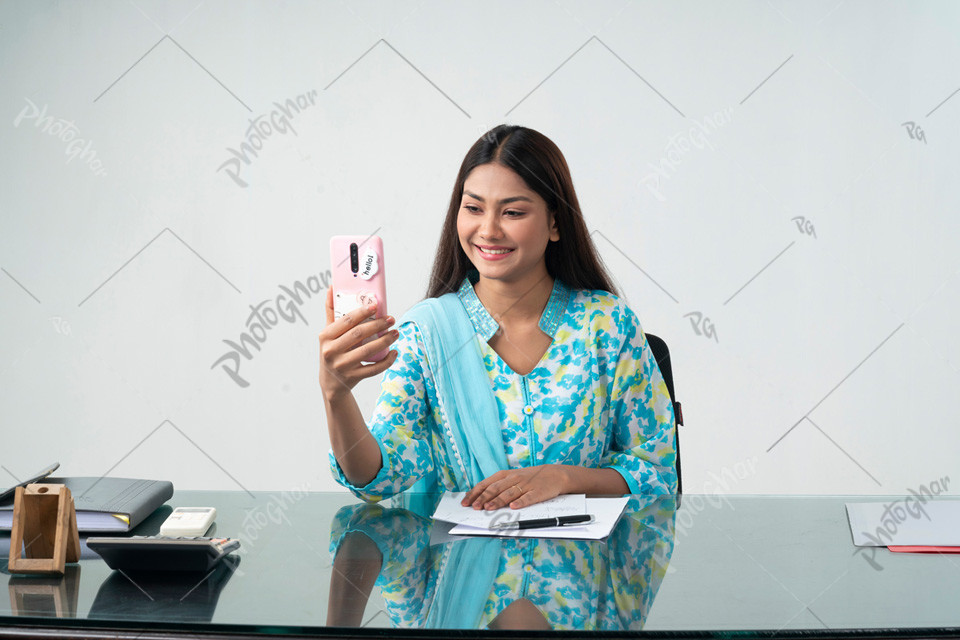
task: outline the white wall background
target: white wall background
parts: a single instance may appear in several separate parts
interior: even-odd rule
[[[528,2],[65,2],[4,0],[0,13],[0,486],[58,459],[65,474],[170,477],[178,488],[333,489],[317,370],[316,334],[324,322],[322,293],[302,302],[302,321],[279,320],[251,360],[240,360],[241,387],[216,362],[246,330],[252,304],[275,309],[282,289],[327,271],[329,235],[379,233],[387,246],[391,312],[398,316],[421,298],[455,172],[470,143],[499,122],[524,124],[550,135],[566,154],[593,238],[645,328],[669,341],[686,420],[681,439],[687,492],[899,494],[948,476],[960,485],[957,312],[960,308],[958,146],[960,142],[960,4],[950,1]],[[235,181],[222,166],[248,137],[251,121],[270,122],[279,104],[299,97],[307,107],[291,117],[287,133],[272,129]],[[361,405],[371,409],[378,385],[371,380],[357,390]]]

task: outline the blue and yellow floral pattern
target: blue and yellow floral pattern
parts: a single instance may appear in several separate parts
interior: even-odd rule
[[[342,508],[335,517],[331,532],[331,550],[335,555],[345,535],[366,534],[377,546],[383,559],[377,581],[392,627],[405,628],[489,628],[509,605],[523,598],[530,602],[554,630],[637,630],[643,627],[673,552],[676,502],[673,497],[650,498],[634,496],[610,536],[600,541],[535,539],[531,538],[468,538],[431,544],[431,531],[438,525],[405,509],[384,509],[378,505],[353,505]],[[459,576],[456,559],[482,552],[492,544],[498,545],[493,561],[497,565],[490,588],[472,609],[464,595],[478,578],[473,575]]]
[[[617,296],[600,290],[571,290],[557,279],[538,326],[554,340],[534,369],[524,376],[513,371],[487,343],[500,328],[479,300],[468,277],[457,292],[471,320],[497,404],[508,465],[512,468],[549,464],[565,464],[596,468],[613,468],[623,476],[632,494],[665,495],[676,493],[674,416],[668,390],[635,314]],[[432,369],[444,364],[428,362],[420,333],[414,322],[401,322],[395,347],[400,356],[382,378],[380,395],[369,428],[380,445],[383,465],[378,475],[364,487],[353,486],[344,476],[331,451],[330,461],[335,479],[365,500],[374,501],[405,491],[428,472],[435,471],[443,488],[462,492],[471,488],[459,485],[448,450]]]

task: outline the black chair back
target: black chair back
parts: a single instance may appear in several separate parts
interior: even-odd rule
[[[662,339],[655,335],[647,333],[645,334],[669,392],[675,415],[677,428],[675,439],[676,461],[676,469],[678,484],[678,495],[682,495],[682,481],[679,436],[679,428],[683,423],[681,404],[676,400],[670,355],[667,345]]]

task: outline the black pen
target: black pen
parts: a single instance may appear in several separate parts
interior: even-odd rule
[[[500,523],[490,526],[490,530],[518,530],[538,528],[557,527],[590,523],[594,521],[594,516],[587,514],[581,515],[565,516],[549,518],[522,520],[512,522]]]

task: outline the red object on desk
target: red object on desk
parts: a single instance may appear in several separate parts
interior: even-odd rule
[[[956,546],[913,546],[895,545],[886,547],[892,552],[909,553],[960,553],[960,547]]]

